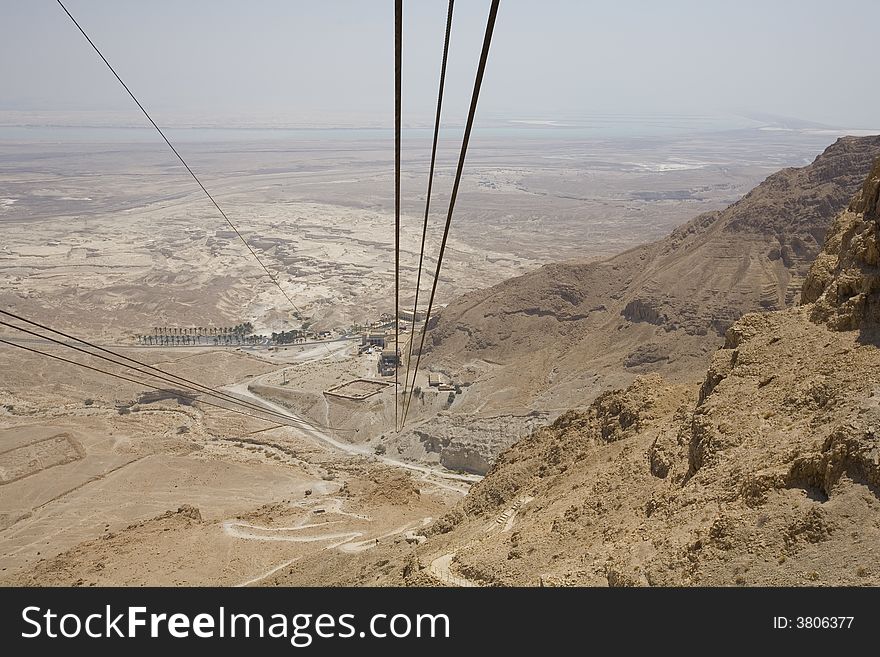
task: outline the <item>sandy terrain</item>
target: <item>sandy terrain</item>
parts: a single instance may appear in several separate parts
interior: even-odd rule
[[[400,471],[354,451],[350,454],[313,438],[309,432],[171,400],[136,404],[140,391],[134,384],[116,384],[98,375],[6,348],[1,352],[13,375],[3,381],[0,441],[0,548],[3,582],[67,584],[253,584],[281,564],[292,564],[301,556],[325,549],[360,552],[437,516],[466,489],[454,481],[434,483],[422,470]],[[239,352],[202,350],[183,355],[176,349],[172,362],[164,362],[156,349],[139,354],[177,374],[217,386],[251,379],[262,372],[278,372],[276,366]],[[400,510],[395,485],[404,491]],[[85,400],[80,395],[85,388],[92,396]],[[67,384],[45,382],[67,378]]]

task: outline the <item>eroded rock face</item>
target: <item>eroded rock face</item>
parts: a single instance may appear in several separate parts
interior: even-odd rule
[[[825,248],[811,268],[803,288],[802,297],[804,303],[813,303],[810,315],[814,322],[824,323],[837,330],[876,329],[880,326],[880,159],[878,159],[861,192],[845,212],[836,219],[829,234]]]
[[[655,398],[654,388],[662,385],[664,381],[657,375],[651,375],[637,379],[627,390],[613,390],[600,395],[585,412],[577,411],[570,411],[562,415],[551,426],[564,434],[574,432],[595,443],[608,443],[620,440],[638,431],[645,418],[650,417]]]
[[[479,445],[470,445],[455,443],[444,449],[441,453],[440,462],[442,466],[450,470],[479,474],[485,474],[489,470],[493,455],[481,450]]]
[[[646,368],[667,362],[670,358],[669,350],[658,344],[650,342],[640,345],[633,352],[628,355],[624,361],[624,366],[628,369],[637,370]]]
[[[522,415],[501,415],[481,417],[477,421],[473,417],[444,413],[399,436],[397,444],[389,444],[388,449],[395,450],[400,454],[421,458],[428,462],[436,462],[450,470],[482,475],[488,472],[497,454],[548,420],[545,413],[534,412]]]
[[[880,490],[880,413],[865,414],[853,421],[841,424],[826,438],[819,450],[798,459],[793,463],[788,474],[787,484],[791,487],[798,487],[818,490],[826,499],[831,497],[843,477],[862,484],[874,490]]]

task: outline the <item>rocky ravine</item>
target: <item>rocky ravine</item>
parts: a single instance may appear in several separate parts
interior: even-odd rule
[[[877,247],[880,243],[880,160],[857,198],[836,220],[826,247],[805,284],[806,305],[780,311],[745,315],[730,327],[701,384],[672,384],[655,374],[639,378],[626,389],[604,393],[585,411],[570,411],[502,453],[485,479],[473,487],[461,504],[427,529],[428,540],[390,569],[385,559],[385,581],[424,584],[436,557],[454,554],[449,571],[482,585],[880,585],[880,327]]]
[[[880,137],[849,137],[838,140],[806,167],[781,170],[724,211],[702,214],[661,241],[641,246],[599,263],[548,265],[535,272],[465,295],[444,309],[430,334],[428,364],[451,373],[458,380],[475,383],[472,405],[460,404],[463,413],[480,408],[487,412],[558,409],[595,398],[604,388],[626,385],[637,375],[657,371],[677,381],[697,380],[729,328],[743,313],[788,308],[798,301],[799,289],[834,217],[847,207],[880,152]]]

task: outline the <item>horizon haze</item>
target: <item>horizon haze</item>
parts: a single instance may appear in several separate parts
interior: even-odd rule
[[[479,120],[569,121],[587,115],[775,115],[842,128],[869,129],[878,127],[874,109],[880,102],[880,87],[863,83],[876,45],[874,30],[880,19],[880,4],[863,0],[758,3],[676,2],[581,3],[558,0],[548,3],[508,0],[502,5],[480,104]],[[392,3],[339,1],[327,3],[265,1],[246,5],[199,0],[182,4],[161,0],[149,4],[70,0],[66,4],[149,109],[165,124],[302,125],[341,126],[390,125],[393,98]],[[137,110],[55,2],[5,2],[0,9],[0,21],[6,28],[0,47],[1,111],[108,113],[137,123]],[[405,4],[404,13],[404,123],[423,126],[433,115],[446,9],[445,2]],[[444,118],[454,123],[464,117],[489,4],[486,0],[455,5]],[[858,88],[860,103],[843,102]],[[621,25],[629,38],[620,40]]]

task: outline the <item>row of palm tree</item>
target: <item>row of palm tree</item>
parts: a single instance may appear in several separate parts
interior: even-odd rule
[[[229,335],[247,336],[253,333],[254,328],[252,322],[245,322],[234,326],[214,327],[153,327],[152,331],[152,335],[159,337],[186,336],[203,336],[207,337]]]
[[[247,335],[240,333],[223,333],[214,335],[189,334],[177,335],[137,335],[137,343],[144,345],[179,346],[196,345],[255,345],[262,344],[267,340],[266,336],[253,334]]]
[[[244,322],[233,326],[211,327],[153,327],[151,334],[137,335],[138,344],[153,345],[178,345],[215,344],[259,344],[265,340],[265,336],[253,334],[254,328],[252,322]]]

